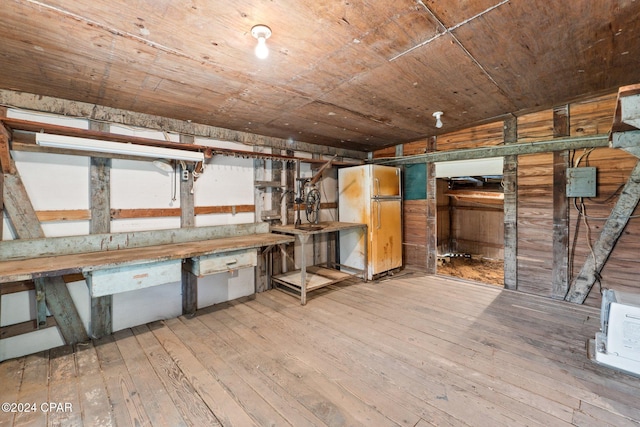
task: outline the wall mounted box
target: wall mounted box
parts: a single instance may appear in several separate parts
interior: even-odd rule
[[[182,259],[129,265],[118,267],[95,270],[84,273],[92,297],[97,297],[146,288],[169,283],[180,282],[181,278]]]
[[[596,167],[580,167],[578,168],[568,168],[567,173],[566,196],[569,197],[596,197]]]
[[[241,268],[253,267],[257,265],[257,249],[249,249],[202,256],[190,258],[185,263],[185,268],[197,276],[202,276],[224,272]]]

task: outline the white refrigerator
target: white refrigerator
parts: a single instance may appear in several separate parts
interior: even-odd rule
[[[402,205],[400,168],[378,165],[364,165],[339,169],[338,174],[339,198],[339,221],[343,222],[366,223],[368,227],[367,237],[368,257],[367,279],[371,280],[377,275],[402,266]],[[341,264],[363,269],[364,239],[360,231],[340,231],[340,243],[339,247]]]

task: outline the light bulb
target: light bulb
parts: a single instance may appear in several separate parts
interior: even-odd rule
[[[272,35],[271,29],[268,26],[260,24],[261,25],[255,25],[251,30],[251,35],[257,39],[258,43],[254,51],[256,56],[260,59],[264,59],[268,57],[269,51],[265,41]]]
[[[267,58],[269,54],[269,50],[266,44],[266,39],[264,36],[260,36],[259,38],[258,36],[258,43],[255,49],[255,55],[260,59],[265,59]]]
[[[442,111],[438,111],[431,114],[436,118],[436,122],[435,127],[438,128],[442,128],[443,124],[441,118],[441,117],[443,114],[443,112]]]

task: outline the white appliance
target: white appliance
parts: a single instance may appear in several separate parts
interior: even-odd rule
[[[369,281],[377,275],[402,266],[402,223],[401,172],[399,168],[379,165],[363,165],[339,169],[338,174],[339,198],[339,220],[343,222],[364,223],[368,226],[367,240],[368,256],[367,277]],[[363,255],[364,251],[364,238],[358,230],[340,231],[340,263],[346,265],[364,269]]]
[[[596,333],[595,344],[592,339],[589,347],[591,359],[598,363],[621,370],[634,375],[640,376],[640,294],[635,294],[607,289],[603,292],[601,310],[601,331]]]

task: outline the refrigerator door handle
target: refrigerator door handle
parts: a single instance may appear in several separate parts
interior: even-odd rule
[[[380,229],[381,227],[381,203],[380,199],[376,199],[377,207],[377,224],[376,229]]]
[[[378,197],[380,194],[380,182],[379,178],[375,178],[374,180],[376,185],[377,191],[374,196],[374,197]]]

